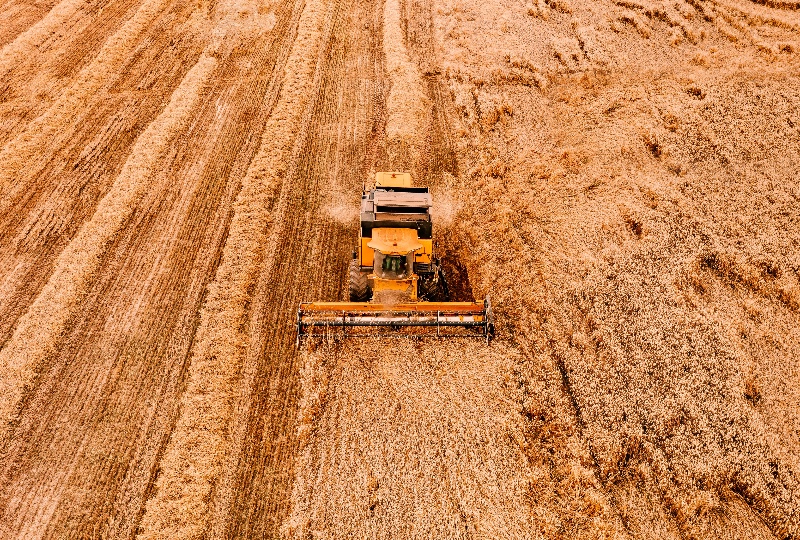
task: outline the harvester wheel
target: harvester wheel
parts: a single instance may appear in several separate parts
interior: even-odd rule
[[[368,281],[368,273],[362,271],[358,259],[353,259],[350,264],[349,275],[349,297],[351,302],[366,302],[370,300],[372,291],[370,289]]]
[[[419,296],[421,300],[432,302],[446,302],[450,300],[449,292],[443,270],[437,266],[434,273],[424,276],[419,282]]]

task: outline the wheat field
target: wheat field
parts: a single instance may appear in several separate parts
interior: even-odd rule
[[[777,539],[800,539],[800,4],[789,0],[116,0],[0,0],[0,538],[226,539],[230,538]],[[381,170],[408,170],[433,192],[434,238],[456,300],[492,298],[498,330],[495,342],[388,337],[294,343],[298,302],[345,299],[349,257],[357,239],[361,187]]]

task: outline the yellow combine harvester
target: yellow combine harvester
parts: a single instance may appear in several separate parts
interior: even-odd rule
[[[482,302],[451,302],[448,287],[440,263],[433,253],[431,209],[432,200],[428,187],[412,187],[410,173],[381,172],[376,174],[375,188],[362,193],[360,240],[350,265],[349,302],[313,302],[300,304],[297,321],[298,343],[305,337],[334,335],[352,337],[380,335],[379,330],[390,330],[395,335],[434,335],[481,337],[488,341],[493,337],[494,329],[491,307],[488,298]]]

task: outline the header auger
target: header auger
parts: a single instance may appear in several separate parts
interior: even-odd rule
[[[481,302],[452,302],[443,270],[433,251],[431,209],[432,201],[428,187],[412,187],[409,173],[378,172],[374,189],[362,192],[360,239],[349,268],[349,302],[312,302],[300,304],[297,321],[298,344],[304,338],[314,336],[366,337],[424,335],[456,337],[478,337],[490,341],[494,333],[492,309],[488,298]]]

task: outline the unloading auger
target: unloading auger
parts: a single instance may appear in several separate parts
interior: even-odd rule
[[[349,268],[349,302],[305,302],[300,304],[297,317],[297,335],[298,345],[305,337],[350,337],[428,335],[455,337],[480,337],[489,342],[494,334],[492,310],[488,297],[480,302],[452,302],[440,260],[433,253],[431,209],[432,199],[428,187],[412,187],[410,173],[378,172],[376,176],[374,189],[362,193],[360,237]]]

